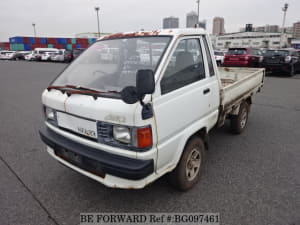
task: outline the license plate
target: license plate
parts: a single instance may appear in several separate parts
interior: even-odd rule
[[[75,153],[64,149],[60,149],[60,150],[56,152],[57,155],[62,158],[66,160],[67,161],[73,162],[74,163],[81,164],[82,162],[82,157],[79,155]]]
[[[72,131],[91,138],[97,139],[97,130],[96,121],[92,121],[90,120],[84,119],[70,115],[65,113],[57,112],[57,118],[58,126]]]

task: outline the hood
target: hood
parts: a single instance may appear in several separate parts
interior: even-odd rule
[[[69,98],[66,93],[64,95],[61,91],[55,90],[50,90],[52,91],[45,90],[42,96],[42,100],[43,104],[54,109],[74,115],[85,118],[100,121],[131,126],[135,126],[135,112],[137,108],[138,103],[130,105],[125,103],[120,99],[116,99],[103,97],[99,97],[95,100],[92,96],[72,94]]]

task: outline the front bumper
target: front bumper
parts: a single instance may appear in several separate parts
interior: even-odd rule
[[[286,72],[290,70],[291,66],[290,64],[283,63],[273,64],[263,63],[260,65],[268,71],[281,71]]]
[[[40,129],[40,136],[42,140],[48,147],[48,152],[55,158],[67,166],[104,184],[108,186],[121,187],[133,186],[137,188],[145,186],[147,182],[138,182],[154,173],[154,164],[153,159],[145,160],[130,158],[98,150],[73,141],[58,134],[48,128]],[[131,185],[131,181],[137,185]],[[115,183],[111,181],[113,179]],[[125,181],[125,184],[121,183]]]

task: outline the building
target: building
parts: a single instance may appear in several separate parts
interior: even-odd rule
[[[261,26],[259,27],[255,27],[254,30],[256,32],[265,32],[265,26]]]
[[[296,49],[300,49],[300,39],[293,39],[291,42],[292,47]]]
[[[255,27],[254,30],[256,32],[260,32],[275,33],[280,31],[280,30],[278,25],[267,25],[263,26]]]
[[[173,17],[166,17],[168,18],[164,18],[163,21],[163,29],[175,28],[179,28],[179,18]]]
[[[215,17],[213,20],[213,35],[221,35],[225,33],[224,24],[224,18],[220,17]]]
[[[200,28],[206,29],[206,20],[202,20],[204,21],[199,21],[199,23],[198,23]]]
[[[287,27],[283,28],[285,29],[285,33],[292,34],[294,33],[294,27],[293,26],[291,27]]]
[[[300,21],[293,24],[293,37],[296,38],[300,38]]]
[[[253,24],[246,24],[245,28],[245,32],[253,32],[254,31],[253,28]]]
[[[191,12],[186,15],[186,26],[187,28],[191,28],[195,27],[196,24],[198,24],[198,16],[196,12],[193,11]]]
[[[226,34],[218,36],[216,42],[216,49],[223,49],[233,47],[244,47],[265,48],[279,48],[280,46],[280,42],[281,34],[279,33],[256,32],[238,32],[236,33]],[[283,34],[283,38],[282,42],[284,47],[288,47],[290,44],[290,40],[292,36],[291,34],[285,34],[287,33]]]
[[[277,25],[266,25],[265,28],[265,32],[274,33],[279,32],[279,26]]]

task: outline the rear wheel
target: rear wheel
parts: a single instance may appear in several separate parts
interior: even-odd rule
[[[230,123],[231,121],[231,132],[235,134],[239,134],[243,132],[245,128],[248,121],[249,108],[249,104],[247,102],[243,101],[240,106],[238,115],[235,115],[231,116]]]
[[[291,67],[288,75],[291,77],[295,75],[295,70],[294,65],[291,65]]]
[[[197,183],[200,178],[204,162],[205,154],[205,147],[203,142],[201,138],[196,135],[189,140],[184,149],[183,153],[179,162],[176,168],[170,173],[168,178],[170,182],[175,188],[180,190],[185,191],[193,187]]]

